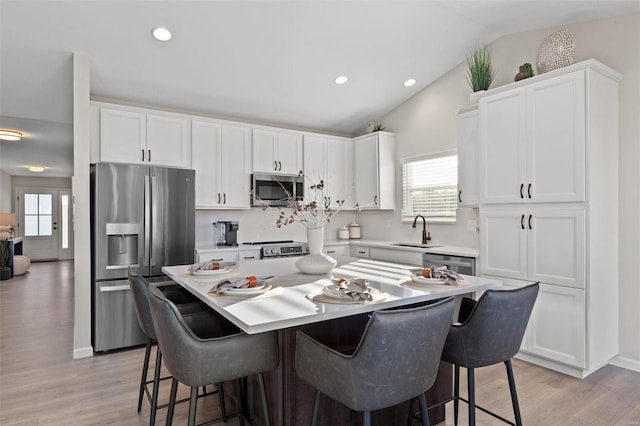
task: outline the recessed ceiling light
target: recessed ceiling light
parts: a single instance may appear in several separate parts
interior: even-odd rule
[[[153,37],[159,41],[168,41],[172,38],[171,32],[167,29],[163,27],[157,27],[159,28],[155,28],[152,32]]]
[[[415,79],[408,79],[403,83],[404,87],[411,87],[411,86],[415,85],[416,81]]]
[[[335,84],[341,85],[346,83],[348,80],[349,79],[345,76],[340,76],[335,79]]]
[[[0,129],[0,139],[10,141],[18,141],[22,139],[22,133],[17,131],[5,129]]]
[[[34,164],[32,165],[25,166],[27,167],[29,171],[36,172],[43,172],[46,168],[45,166],[41,165]]]

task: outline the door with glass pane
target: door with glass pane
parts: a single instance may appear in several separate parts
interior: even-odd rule
[[[33,260],[68,259],[73,258],[72,241],[71,198],[69,190],[17,188],[18,200],[18,235],[23,237],[23,253]]]

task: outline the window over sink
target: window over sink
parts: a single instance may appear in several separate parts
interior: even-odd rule
[[[412,221],[416,215],[422,215],[431,222],[455,222],[456,218],[457,200],[457,155],[455,151],[440,153],[402,159],[403,181],[403,198],[402,221]]]

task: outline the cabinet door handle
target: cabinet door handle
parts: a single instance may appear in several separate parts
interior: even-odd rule
[[[223,204],[226,204],[226,193],[223,193]]]
[[[145,151],[143,148],[141,151],[141,161],[143,161],[144,163],[145,159]]]
[[[151,159],[151,152],[149,148],[148,153],[148,160],[150,163]]]
[[[529,199],[533,198],[531,196],[531,188],[532,184],[530,183],[529,182],[527,190],[528,197]]]
[[[462,202],[461,197],[461,193],[462,191],[460,190],[458,195],[459,203],[460,203]]]
[[[366,251],[358,251],[359,254],[366,254]]]
[[[532,218],[532,216],[530,213],[528,220],[529,231],[530,230],[532,230],[532,226],[531,222]]]
[[[243,256],[243,259],[247,260],[250,259],[255,259],[255,256]]]
[[[328,204],[329,206],[331,202],[331,198],[329,197],[328,197]]]
[[[211,259],[211,261],[223,261],[223,258],[219,258],[217,259]]]
[[[377,205],[378,205],[378,197],[376,194],[374,197],[374,204]]]
[[[281,171],[282,167],[281,169],[281,163],[282,162],[278,161],[278,171]]]
[[[327,254],[331,254],[335,253],[335,250],[327,250],[326,252]]]
[[[521,200],[522,199],[524,199],[523,188],[524,190],[524,184],[521,184],[520,189]]]
[[[278,170],[277,161],[274,161],[274,171],[277,171]]]
[[[217,203],[220,204],[221,199],[220,194],[219,192],[217,195]]]
[[[522,214],[521,219],[521,227],[524,231],[525,227],[524,222],[525,216],[526,215]]]

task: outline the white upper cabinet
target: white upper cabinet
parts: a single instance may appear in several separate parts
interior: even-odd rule
[[[354,139],[354,170],[355,200],[362,210],[395,209],[395,134],[384,132],[377,132],[359,137]]]
[[[99,161],[188,168],[191,166],[191,140],[189,120],[183,116],[176,114],[161,115],[154,111],[137,108],[116,105],[95,103],[99,108]]]
[[[285,174],[298,174],[301,169],[302,171],[303,155],[302,134],[282,132],[260,129],[253,129],[253,172],[258,173]]]
[[[458,137],[458,202],[459,206],[477,207],[479,204],[479,182],[478,163],[479,141],[479,122],[478,109],[458,113],[457,119]]]
[[[250,170],[249,163],[251,143],[251,129],[247,127],[233,126],[205,120],[197,121],[193,120],[192,125],[192,134],[193,154],[192,163],[196,173],[196,183],[195,187],[196,199],[196,208],[249,208],[250,196]]]
[[[569,74],[487,96],[479,102],[480,116],[481,202],[485,204],[528,202],[542,203],[557,202],[585,202],[585,88],[584,71],[580,70]]]
[[[309,202],[309,186],[323,180],[325,184],[325,200],[320,201],[327,203],[333,208],[338,208],[337,201],[343,201],[342,209],[353,209],[353,189],[352,142],[347,139],[334,138],[311,135],[304,135],[304,171],[307,178],[305,185],[305,193]]]

